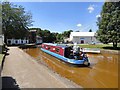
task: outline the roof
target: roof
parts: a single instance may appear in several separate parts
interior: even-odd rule
[[[42,38],[42,37],[37,35],[36,37],[38,38]]]
[[[67,45],[57,44],[59,45],[55,45],[63,48],[65,48],[72,47]]]
[[[95,36],[95,32],[71,32],[71,34],[69,35],[74,36]]]
[[[64,48],[70,47],[72,47],[64,44],[59,44],[47,43],[42,43],[44,44],[54,46],[56,46]]]
[[[38,30],[29,30],[29,32],[36,32]]]

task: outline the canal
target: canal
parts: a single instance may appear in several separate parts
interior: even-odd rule
[[[24,51],[33,57],[39,62],[37,63],[41,63],[46,65],[51,69],[62,76],[63,77],[67,78],[72,81],[79,85],[80,85],[85,88],[118,88],[118,55],[104,54],[105,55],[99,54],[87,54],[91,64],[90,67],[78,67],[72,66],[63,62],[58,59],[47,54],[41,51],[40,48],[31,48],[29,49],[24,50]]]

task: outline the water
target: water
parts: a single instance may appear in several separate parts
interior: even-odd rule
[[[118,55],[113,55],[107,54],[101,55],[103,54],[88,54],[89,59],[91,64],[90,67],[75,67],[65,63],[54,57],[47,54],[43,52],[38,48],[34,48],[32,49],[26,49],[25,51],[30,55],[40,62],[42,62],[44,61],[50,69],[51,68],[54,71],[58,73],[62,76],[67,78],[76,83],[79,85],[80,85],[85,88],[118,88]]]

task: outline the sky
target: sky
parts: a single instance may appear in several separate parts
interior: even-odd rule
[[[97,20],[97,17],[100,16],[100,13],[102,9],[102,4],[103,6],[104,2],[13,2],[13,4],[22,5],[25,9],[26,12],[31,12],[32,16],[32,20],[35,22],[31,23],[34,25],[29,28],[35,27],[33,28],[40,28],[44,30],[45,29],[50,30],[52,32],[57,32],[61,33],[68,30],[78,31],[85,32],[89,31],[89,29],[92,29],[93,32],[96,32],[97,28],[98,28],[96,24]]]

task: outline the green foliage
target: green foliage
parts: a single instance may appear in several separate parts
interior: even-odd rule
[[[37,35],[41,37],[42,37],[43,41],[44,42],[48,43],[52,43],[56,41],[56,37],[58,33],[52,33],[48,30],[43,30],[40,28],[31,28],[28,30],[37,30]]]
[[[69,31],[65,31],[64,30],[63,35],[65,38],[69,38],[71,32],[73,32],[73,30],[67,30]]]
[[[63,36],[64,38],[63,34],[57,34],[57,38],[56,36],[58,42],[63,42]]]
[[[2,59],[3,61],[4,54],[0,54],[0,66],[2,63]]]
[[[101,19],[98,20],[97,24],[99,28],[99,30],[97,32],[97,37],[101,42],[105,43],[105,44],[113,42],[111,43],[113,43],[113,47],[117,47],[117,43],[119,43],[120,41],[120,2],[105,2],[103,6],[103,8],[101,14]]]
[[[104,47],[111,47],[113,45],[107,44],[97,44],[99,45],[95,44],[97,45],[84,44],[79,44],[80,47],[85,48],[101,48],[102,49]]]
[[[31,26],[32,21],[31,18],[32,18],[31,13],[26,13],[23,7],[21,6],[14,5],[8,2],[3,2],[2,5],[2,29],[5,36],[5,43],[7,39],[10,38],[21,38],[21,39],[28,36],[28,32],[27,29],[28,31],[28,26]]]
[[[52,33],[48,30],[43,30],[40,28],[31,28],[28,30],[37,30],[37,35],[41,37],[42,37],[43,41],[44,42],[49,43],[60,42],[64,42],[64,39],[69,37],[70,34],[72,31],[73,30],[65,31],[62,33],[53,33],[52,31]]]
[[[69,30],[67,31],[62,32],[64,33],[58,34],[57,33],[57,37],[56,37],[58,42],[64,42],[65,37],[66,38],[69,38],[71,32],[73,32],[73,30]]]

